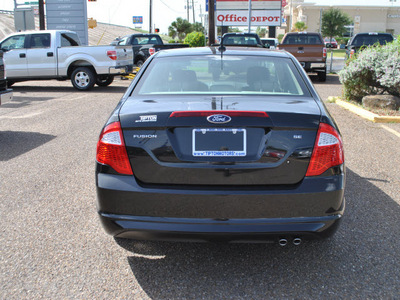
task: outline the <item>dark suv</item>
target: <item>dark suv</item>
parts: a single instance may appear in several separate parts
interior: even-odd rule
[[[264,45],[258,35],[254,33],[227,33],[223,35],[222,39],[221,44],[227,46],[237,46],[256,47],[264,47]]]
[[[394,40],[392,34],[388,33],[379,33],[372,32],[368,33],[359,33],[353,36],[349,41],[346,47],[346,59],[348,59],[362,47],[370,46],[376,44],[374,43],[378,43],[381,45],[391,42]]]

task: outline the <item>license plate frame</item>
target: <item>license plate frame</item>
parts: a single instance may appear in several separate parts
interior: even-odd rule
[[[246,129],[242,128],[196,128],[192,130],[192,155],[195,157],[242,157],[246,156],[247,152],[247,133]],[[207,135],[210,139],[214,139],[205,143],[209,145],[199,145],[199,140],[204,141]],[[227,150],[223,149],[227,145]],[[231,137],[235,139],[230,140]],[[229,147],[233,148],[235,149],[229,149]],[[207,149],[208,146],[211,149]],[[220,143],[227,143],[223,144]]]

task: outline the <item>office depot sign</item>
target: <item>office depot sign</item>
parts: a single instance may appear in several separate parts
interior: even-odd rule
[[[248,26],[248,11],[244,10],[216,10],[216,26]],[[281,26],[281,10],[253,10],[252,13],[251,26]]]

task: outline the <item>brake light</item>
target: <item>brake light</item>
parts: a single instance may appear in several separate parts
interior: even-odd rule
[[[114,50],[108,50],[107,53],[107,55],[110,59],[115,60],[117,59],[117,52]]]
[[[132,169],[129,160],[126,150],[121,127],[119,122],[114,122],[105,127],[105,128],[100,135],[99,140],[97,146],[97,150],[96,159],[99,163],[108,165],[112,168],[119,173],[127,175],[133,175]]]
[[[351,48],[350,55],[349,55],[351,59],[352,57],[355,53],[355,51],[356,50],[352,49]]]
[[[344,159],[343,146],[341,138],[339,134],[333,127],[329,125],[324,123],[320,123],[311,159],[307,171],[306,176],[317,176],[323,174],[327,170],[332,167],[340,165],[344,163]]]
[[[156,50],[155,52],[155,48],[149,48],[149,54],[151,55],[155,54]]]
[[[323,57],[326,58],[327,56],[327,48],[324,47],[323,50]]]
[[[221,114],[227,115],[231,117],[260,117],[267,118],[269,117],[267,113],[262,111],[176,111],[172,113],[171,113],[170,117],[207,117],[212,115]]]

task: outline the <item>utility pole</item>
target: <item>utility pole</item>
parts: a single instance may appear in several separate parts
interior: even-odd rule
[[[209,16],[208,21],[209,26],[208,41],[208,46],[210,46],[215,43],[215,11],[214,0],[208,0],[208,12]]]
[[[186,4],[187,12],[187,21],[190,22],[189,19],[189,0],[187,0],[187,6]]]
[[[149,12],[149,33],[152,33],[152,0],[150,0],[149,3],[150,3]]]
[[[248,15],[248,33],[251,33],[251,17],[252,13],[251,0],[247,1],[249,2]]]
[[[38,1],[39,9],[39,26],[40,30],[45,30],[45,22],[44,5],[44,0],[40,0]]]
[[[194,0],[192,0],[192,5],[193,19],[193,24],[195,24],[195,13]]]

